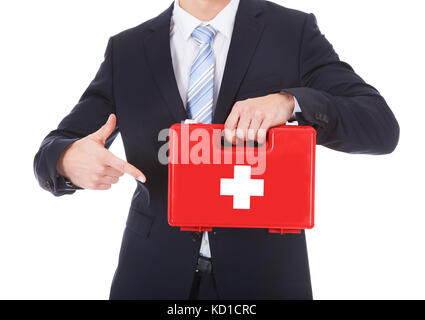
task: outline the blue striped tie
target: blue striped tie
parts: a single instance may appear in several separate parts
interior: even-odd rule
[[[192,31],[192,36],[199,45],[199,52],[195,60],[192,65],[190,73],[187,98],[187,107],[189,116],[198,122],[205,123],[212,123],[212,113],[214,89],[214,58],[211,46],[211,43],[217,31],[210,25],[205,26],[199,26]]]

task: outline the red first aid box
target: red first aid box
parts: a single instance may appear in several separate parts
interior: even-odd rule
[[[189,124],[175,124],[170,128],[169,141],[168,221],[171,226],[179,227],[186,231],[210,231],[214,228],[265,228],[274,233],[298,233],[303,229],[311,229],[314,225],[314,188],[316,132],[312,127],[298,126],[283,126],[270,129],[267,136],[267,142],[259,147],[249,143],[230,146],[223,143],[223,125]]]

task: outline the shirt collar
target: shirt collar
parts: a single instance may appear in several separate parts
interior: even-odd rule
[[[236,14],[239,4],[240,0],[232,0],[210,21],[203,22],[190,14],[181,8],[179,4],[179,0],[174,0],[173,18],[174,25],[178,27],[181,32],[186,40],[190,38],[193,31],[197,26],[202,25],[206,25],[208,24],[214,27],[217,31],[221,33],[225,36],[230,40],[232,35]]]

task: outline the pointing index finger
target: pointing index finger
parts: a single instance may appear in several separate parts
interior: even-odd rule
[[[124,173],[126,173],[132,176],[139,181],[143,183],[147,182],[146,181],[146,178],[144,174],[138,169],[134,166],[110,153],[108,157],[107,158],[107,164],[116,169]]]
[[[224,130],[225,136],[229,143],[233,143],[233,139],[235,135],[235,130],[239,121],[240,115],[239,110],[235,105],[232,109],[232,110],[227,119],[224,126],[225,128]]]

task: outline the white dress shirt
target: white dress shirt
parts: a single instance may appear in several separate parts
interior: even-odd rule
[[[231,0],[227,6],[220,11],[214,19],[207,22],[203,22],[182,9],[179,5],[179,1],[175,0],[173,14],[171,19],[170,40],[171,53],[174,71],[178,87],[183,102],[186,107],[190,69],[199,51],[199,46],[191,36],[192,32],[197,26],[209,24],[214,27],[217,32],[211,44],[215,60],[214,87],[213,112],[214,112],[227,58],[227,55],[231,41],[236,13],[239,4],[239,0]]]
[[[211,25],[217,32],[211,44],[215,60],[214,88],[213,107],[214,112],[223,76],[229,48],[232,36],[236,14],[240,0],[232,0],[210,21],[204,22],[191,15],[180,7],[178,0],[175,0],[173,12],[170,25],[170,44],[172,61],[176,80],[181,98],[185,107],[187,103],[187,92],[191,67],[199,51],[199,47],[196,42],[191,36],[194,29],[200,25]],[[204,232],[201,243],[200,254],[210,259],[211,255],[208,237],[208,232]],[[296,108],[294,112],[301,112],[296,99]]]

